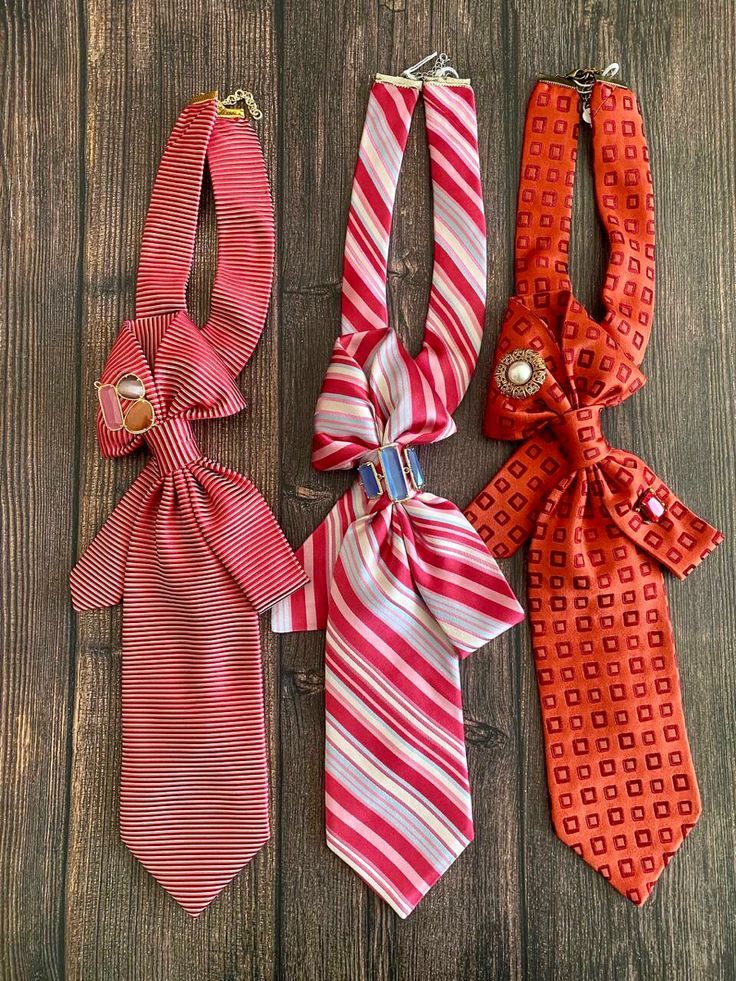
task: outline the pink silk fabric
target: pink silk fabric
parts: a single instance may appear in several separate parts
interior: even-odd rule
[[[245,407],[235,379],[252,354],[265,322],[272,278],[274,235],[272,207],[261,149],[250,120],[219,117],[214,94],[185,107],[171,134],[157,176],[144,231],[136,295],[136,319],[124,323],[101,374],[101,382],[113,384],[129,372],[139,377],[155,410],[155,426],[143,435],[108,430],[98,413],[97,432],[102,455],[120,458],[146,445],[151,454],[146,466],[81,557],[70,578],[74,605],[79,611],[123,603],[121,833],[130,850],[187,912],[196,917],[269,838],[268,772],[264,726],[259,614],[306,579],[265,501],[247,477],[204,457],[196,442],[191,423],[230,416]],[[205,160],[211,176],[217,213],[218,257],[209,322],[200,330],[187,312],[186,287],[191,267]]]
[[[410,486],[406,500],[393,502],[385,491],[370,501],[357,480],[297,553],[310,578],[309,586],[275,606],[271,622],[277,632],[325,628],[326,742],[325,767],[327,845],[405,918],[474,837],[464,735],[459,661],[523,618],[522,610],[479,536],[452,502]],[[380,448],[394,446],[399,453],[441,440],[456,432],[452,414],[465,394],[481,345],[486,293],[485,222],[479,172],[474,95],[468,82],[416,82],[379,76],[372,87],[354,180],[346,240],[342,300],[342,324],[314,416],[313,465],[320,470],[352,469],[365,462],[379,463]],[[386,290],[390,230],[398,177],[413,114],[421,93],[424,103],[434,206],[434,269],[422,351],[412,358],[389,325]]]

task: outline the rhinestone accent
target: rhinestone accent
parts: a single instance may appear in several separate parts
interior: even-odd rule
[[[424,487],[425,481],[424,475],[416,451],[413,447],[406,447],[404,451],[404,457],[408,467],[409,477],[415,489],[419,491]]]
[[[659,523],[664,516],[667,510],[666,504],[650,489],[639,496],[635,509],[642,517],[646,522]]]
[[[395,502],[406,500],[410,495],[410,488],[397,445],[390,444],[381,447],[379,453],[385,488],[390,500]]]
[[[357,467],[358,477],[368,500],[378,499],[384,492],[393,503],[406,501],[416,492],[421,491],[425,484],[425,478],[415,449],[410,446],[402,449],[396,444],[387,444],[377,448],[377,460],[362,463]]]
[[[143,383],[139,377],[129,373],[122,376],[117,383],[116,388],[120,397],[130,400],[137,400],[145,397],[146,393]]]
[[[381,484],[379,476],[375,466],[372,462],[362,463],[358,468],[358,475],[364,491],[369,501],[381,496],[382,492]]]
[[[114,385],[108,384],[102,384],[96,383],[98,399],[103,421],[108,430],[115,432],[124,429],[124,422],[122,408]]]

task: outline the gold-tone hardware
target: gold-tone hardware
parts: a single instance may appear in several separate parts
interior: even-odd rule
[[[123,429],[131,435],[142,435],[156,425],[155,409],[151,401],[147,398],[144,384],[138,376],[130,372],[124,372],[114,384],[95,381],[94,386],[97,391],[103,420],[108,429],[114,432]],[[109,423],[105,416],[105,408],[102,392],[108,389],[113,391],[116,401],[116,412],[119,416],[119,423],[113,427]],[[146,414],[142,425],[132,426],[129,420],[139,414],[141,407],[145,407]],[[125,394],[125,390],[121,391],[121,383],[127,382],[137,382],[136,393]],[[123,402],[128,403],[128,407],[123,412]]]
[[[218,101],[218,112],[222,115],[230,115],[230,112],[220,112],[220,110],[230,110],[240,102],[244,102],[252,118],[259,121],[263,115],[256,102],[252,92],[242,89],[238,89],[232,94]]]
[[[545,363],[542,357],[534,351],[527,349],[515,349],[501,358],[496,366],[494,377],[496,385],[502,394],[515,399],[522,399],[536,394],[544,383],[547,376],[547,371]]]
[[[204,93],[198,95],[190,101],[189,105],[194,105],[210,101],[217,98],[218,92],[217,90],[212,90],[212,91]]]

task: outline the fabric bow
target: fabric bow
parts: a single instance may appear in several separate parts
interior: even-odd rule
[[[275,631],[322,629],[327,626],[331,588],[338,556],[367,570],[378,568],[389,570],[400,580],[408,575],[458,656],[465,657],[512,624],[523,618],[523,611],[482,542],[453,503],[424,491],[411,490],[409,500],[393,505],[386,493],[370,501],[356,480],[297,554],[310,580],[305,588],[274,609],[271,622]],[[313,466],[319,470],[346,470],[376,459],[379,448],[392,443],[402,447],[436,442],[454,433],[456,428],[446,402],[437,390],[430,349],[426,345],[417,360],[410,357],[392,329],[343,334],[337,340],[314,415]]]
[[[288,570],[296,569],[292,589],[305,580],[257,488],[244,475],[203,456],[190,425],[195,420],[223,418],[241,410],[246,404],[233,376],[208,339],[183,310],[173,315],[125,321],[106,363],[99,381],[112,384],[127,372],[139,376],[155,411],[156,425],[144,434],[132,435],[125,430],[109,431],[98,412],[97,435],[102,455],[115,458],[129,455],[146,443],[151,452],[149,461],[73,569],[71,583],[74,606],[78,610],[117,605],[124,596],[131,538],[136,526],[148,526],[160,545],[157,552],[164,558],[170,550],[170,545],[198,532],[259,613],[273,601],[273,587]],[[277,554],[253,547],[252,536],[267,520]],[[151,338],[159,338],[155,351]]]
[[[601,430],[600,417],[603,410],[620,404],[643,386],[647,378],[622,348],[611,316],[597,324],[580,304],[568,293],[559,344],[543,319],[518,298],[512,298],[497,346],[496,364],[513,349],[526,348],[544,358],[548,377],[534,399],[515,400],[504,395],[495,384],[490,387],[483,432],[492,439],[525,440],[465,513],[496,557],[510,557],[530,536],[541,513],[549,514],[561,506],[583,510],[590,494],[600,499],[611,522],[626,536],[682,580],[721,542],[722,534],[694,514],[637,455],[610,446]],[[649,518],[644,495],[653,492],[665,511],[656,523]],[[485,515],[503,510],[504,521],[487,521]]]

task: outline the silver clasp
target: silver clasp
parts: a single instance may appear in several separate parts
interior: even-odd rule
[[[400,76],[415,80],[422,80],[436,78],[459,78],[458,72],[450,65],[448,54],[442,53],[435,52],[422,59],[414,65],[404,70]],[[431,64],[431,68],[421,72],[424,66]]]
[[[620,67],[618,63],[612,63],[604,69],[595,68],[591,67],[576,69],[568,73],[565,77],[573,83],[578,92],[581,102],[581,113],[583,121],[591,125],[590,104],[592,92],[596,81],[612,79],[618,74]]]

